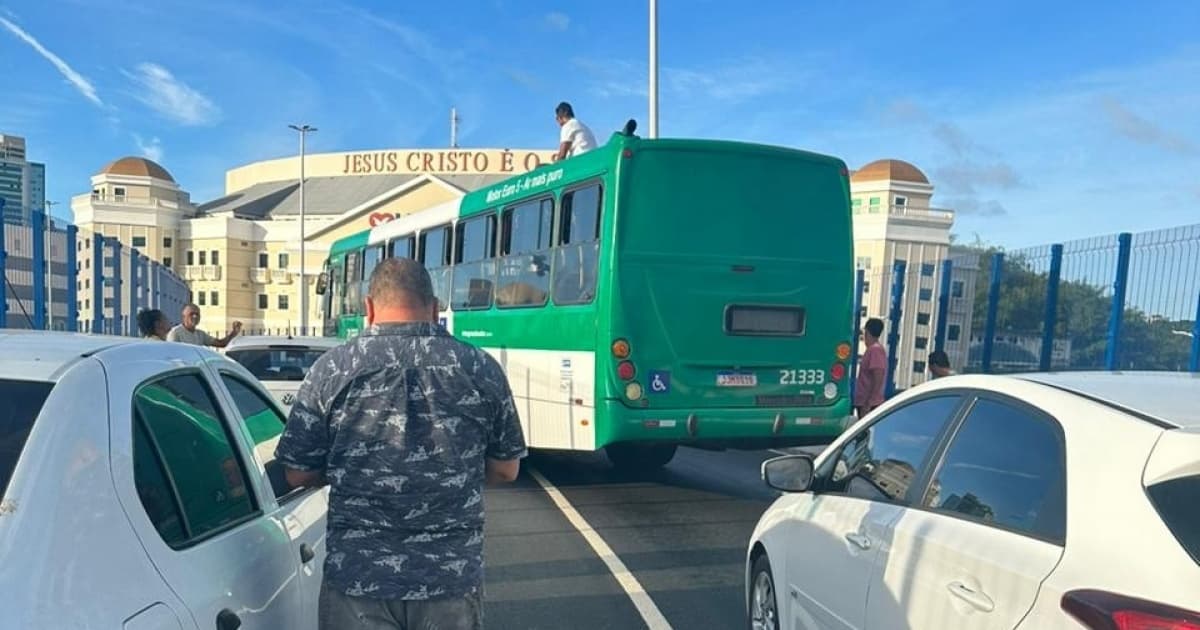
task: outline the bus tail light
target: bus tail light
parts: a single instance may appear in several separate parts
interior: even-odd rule
[[[841,381],[846,375],[846,368],[844,364],[840,363],[834,363],[830,370],[831,379],[836,383]]]
[[[636,369],[634,365],[631,361],[626,360],[620,362],[617,368],[618,376],[623,380],[628,381],[633,380],[636,374]]]
[[[629,342],[624,339],[616,339],[612,344],[611,349],[613,356],[619,359],[627,359],[631,353],[631,348]]]
[[[851,345],[847,342],[841,342],[836,349],[836,356],[841,361],[847,360],[850,356],[852,350]]]
[[[643,391],[642,386],[636,382],[629,382],[625,388],[625,394],[628,399],[632,401],[636,401],[642,399]]]

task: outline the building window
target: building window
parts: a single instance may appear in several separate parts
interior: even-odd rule
[[[284,294],[278,295],[278,310],[289,310],[289,296]]]
[[[921,288],[919,294],[919,299],[923,301],[930,301],[932,298],[932,288]]]
[[[913,366],[913,372],[919,374],[923,374],[926,370],[926,365],[925,361],[914,361]]]
[[[862,306],[860,309],[860,318],[866,318],[868,315],[868,310],[867,306]]]
[[[163,247],[168,249],[172,247],[173,245],[173,239],[170,237],[164,237],[163,240]]]
[[[287,269],[289,265],[289,253],[283,252],[278,255],[278,267],[281,269]]]
[[[110,309],[113,307],[113,297],[104,297],[103,300],[103,308]]]
[[[163,258],[163,265],[169,268],[172,267],[173,259],[169,256]]]
[[[198,254],[198,265],[203,266],[207,265],[207,251],[199,251]]]
[[[928,313],[924,313],[922,312],[917,314],[917,323],[920,325],[929,325],[931,320],[931,315]]]
[[[935,265],[932,263],[923,263],[921,269],[921,276],[931,277],[935,274]]]
[[[269,254],[261,251],[258,255],[258,268],[263,269],[267,269],[269,266]]]
[[[867,256],[861,256],[856,258],[856,268],[861,269],[867,270],[871,269],[871,257]]]
[[[197,295],[197,305],[202,306],[206,306],[206,292],[200,291]]]
[[[265,310],[269,308],[269,299],[267,294],[258,294],[258,309]]]
[[[873,197],[869,198],[869,204],[873,206],[876,206],[880,204],[880,198],[878,197]]]
[[[114,187],[113,191],[114,197],[118,200],[123,200],[126,194],[126,189],[123,187]]]
[[[220,251],[214,250],[211,253],[211,265],[216,266],[220,264],[219,259],[220,261],[219,252]]]
[[[870,281],[868,280],[863,280],[862,290],[864,294],[870,291]]]
[[[919,336],[915,338],[915,348],[923,350],[928,348],[928,338],[926,337]]]
[[[132,239],[132,247],[138,248],[142,248],[146,247],[146,236],[133,236]]]
[[[951,293],[952,297],[958,298],[962,298],[964,295],[964,285],[963,281],[957,280],[952,282]]]
[[[187,266],[194,266],[194,251],[188,250],[185,255],[186,259]]]
[[[950,341],[959,341],[961,333],[961,329],[960,325],[954,324],[949,324],[947,332],[947,339]]]
[[[894,205],[902,207],[907,205],[907,198],[904,196],[896,195],[894,198]]]
[[[212,291],[210,294],[210,306],[219,306],[219,293],[216,291]]]

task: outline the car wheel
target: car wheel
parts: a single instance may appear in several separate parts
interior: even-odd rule
[[[767,556],[764,552],[755,561],[752,566],[751,578],[751,589],[749,601],[749,627],[753,630],[779,630],[779,624],[776,591],[769,561]]]

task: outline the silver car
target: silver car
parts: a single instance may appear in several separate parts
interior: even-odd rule
[[[289,337],[271,336],[240,336],[232,340],[224,350],[226,356],[242,364],[260,381],[283,407],[285,412],[289,412],[298,389],[311,367],[321,355],[344,342],[340,339],[327,337],[305,336]]]
[[[318,597],[325,551],[326,490],[289,489],[272,454],[285,420],[276,403],[244,367],[209,350],[184,344],[62,333],[0,331],[0,562],[0,588],[5,600],[4,628],[129,628],[148,629],[317,628]]]

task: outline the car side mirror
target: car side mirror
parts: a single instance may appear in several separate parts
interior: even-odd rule
[[[328,272],[322,272],[317,278],[315,289],[316,295],[323,295],[326,291],[328,283]]]
[[[806,492],[812,485],[814,474],[814,462],[810,455],[787,455],[770,459],[763,462],[761,469],[762,478],[769,487],[786,492]]]

